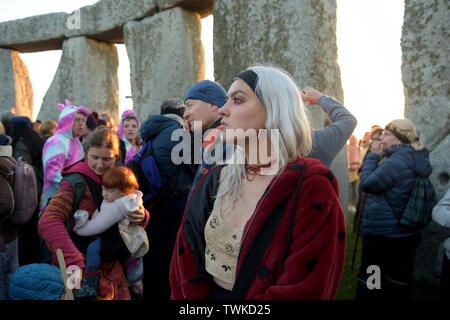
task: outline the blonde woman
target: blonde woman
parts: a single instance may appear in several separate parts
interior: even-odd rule
[[[236,76],[228,91],[228,102],[220,109],[222,141],[236,145],[244,160],[218,166],[209,171],[196,186],[192,192],[185,210],[184,218],[178,233],[171,263],[170,278],[173,299],[334,299],[343,271],[346,238],[344,215],[338,199],[338,186],[334,175],[318,160],[304,158],[311,150],[311,131],[300,91],[291,76],[283,70],[271,67],[257,66],[250,68]]]

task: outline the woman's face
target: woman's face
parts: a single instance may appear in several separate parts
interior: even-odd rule
[[[386,150],[390,148],[393,144],[401,144],[401,142],[391,131],[387,130],[385,130],[381,136],[380,138],[381,140],[381,146],[382,150]]]
[[[123,131],[126,138],[130,141],[134,141],[136,138],[138,134],[138,124],[136,120],[131,118],[129,119],[125,119],[123,122]]]
[[[88,165],[98,176],[103,176],[106,172],[108,170],[113,167],[115,163],[116,157],[113,150],[109,148],[103,147],[99,148],[95,147],[90,147],[87,153]]]
[[[223,141],[236,144],[239,140],[245,131],[249,130],[248,133],[254,133],[258,134],[259,129],[265,128],[265,124],[267,119],[267,113],[265,108],[253,90],[241,79],[236,79],[230,87],[227,94],[228,96],[228,101],[223,107],[219,109],[219,114],[222,118],[221,124],[222,128]],[[233,134],[227,134],[227,130],[233,129]],[[242,128],[241,132],[234,130]]]

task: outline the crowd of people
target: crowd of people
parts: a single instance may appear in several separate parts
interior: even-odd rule
[[[350,138],[348,152],[352,209],[359,213],[363,238],[363,254],[358,283],[357,298],[409,297],[415,253],[421,238],[421,229],[410,230],[400,224],[396,216],[404,211],[417,176],[427,177],[432,172],[427,150],[415,134],[414,124],[407,119],[392,120],[385,128],[375,126],[359,145],[353,133],[357,119],[336,100],[311,87],[299,89],[291,75],[282,69],[264,66],[253,66],[236,75],[227,91],[217,82],[203,80],[190,87],[183,99],[169,98],[162,103],[160,113],[141,120],[133,110],[124,111],[117,126],[111,114],[100,113],[83,106],[75,106],[68,100],[58,106],[60,110],[58,121],[32,122],[28,117],[15,115],[8,111],[1,115],[0,136],[1,201],[0,212],[0,299],[65,299],[71,289],[76,299],[128,300],[133,299],[333,299],[336,295],[344,268],[347,232],[344,212],[339,201],[338,181],[328,166]],[[31,219],[25,224],[15,225],[8,220],[12,210],[7,195],[11,167],[7,167],[4,160],[14,160],[20,157],[33,166],[38,186],[36,196],[41,200]],[[312,129],[305,105],[319,105],[332,122],[323,129]],[[375,293],[367,289],[366,267],[377,264],[382,270],[382,289]],[[61,248],[64,264],[81,285],[71,288],[62,281],[56,281],[61,263],[56,255]],[[447,274],[442,286],[448,288],[449,259],[441,272]],[[439,218],[448,224],[448,209],[443,205]],[[174,161],[175,155],[183,158],[183,162]]]

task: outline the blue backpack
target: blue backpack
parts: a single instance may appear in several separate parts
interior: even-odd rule
[[[144,194],[143,199],[144,207],[153,199],[157,197],[161,190],[163,184],[152,149],[152,141],[148,140],[144,146],[127,165],[135,174],[138,180],[139,188]]]

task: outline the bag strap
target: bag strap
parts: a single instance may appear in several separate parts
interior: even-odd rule
[[[140,163],[142,159],[148,156],[153,156],[152,141],[150,138],[149,140],[147,140],[142,148],[138,151],[134,157],[138,163]]]
[[[288,196],[270,215],[266,220],[260,230],[242,264],[241,268],[237,277],[231,293],[231,299],[242,300],[245,296],[256,273],[262,259],[278,227],[286,212],[286,206],[290,197]],[[290,245],[292,241],[292,236],[293,220],[295,213],[295,209],[299,191],[303,180],[306,164],[299,166],[302,171],[295,190],[293,202],[290,214],[287,242],[283,259],[283,266],[288,254]],[[298,169],[299,167],[298,166],[290,169]]]
[[[86,189],[86,183],[83,178],[81,174],[77,173],[72,173],[64,176],[64,180],[70,182],[74,190],[74,196],[72,208],[72,212],[69,215],[68,219],[66,223],[66,228],[69,232],[73,219],[73,214],[78,208],[85,193]]]

